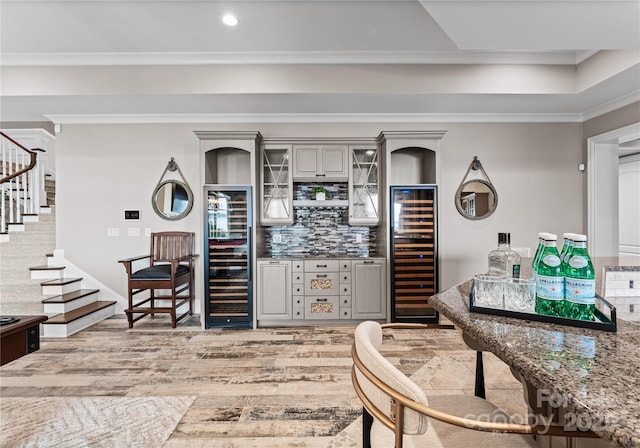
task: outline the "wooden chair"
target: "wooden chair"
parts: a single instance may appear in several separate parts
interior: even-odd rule
[[[422,389],[393,365],[379,352],[383,338],[383,328],[429,328],[423,324],[380,324],[371,320],[359,324],[355,331],[355,340],[352,350],[354,365],[352,371],[352,381],[357,394],[363,404],[363,448],[369,448],[373,446],[386,447],[478,447],[505,448],[538,447],[532,435],[542,434],[575,437],[598,437],[592,432],[565,431],[560,427],[554,426],[550,428],[540,425],[514,424],[508,415],[484,399],[471,395],[443,395],[427,398]]]
[[[148,314],[167,313],[171,316],[172,327],[175,328],[178,321],[193,313],[193,288],[194,278],[193,261],[195,257],[194,252],[194,232],[157,232],[151,234],[150,245],[150,254],[118,261],[123,264],[128,278],[128,307],[125,311],[131,329],[134,323]],[[188,310],[177,317],[177,309],[188,303]],[[148,290],[148,297],[140,299],[133,296]],[[158,306],[158,301],[170,301],[170,306]],[[165,290],[160,293],[156,290]]]

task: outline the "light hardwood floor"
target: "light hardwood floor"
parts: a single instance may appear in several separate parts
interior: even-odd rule
[[[66,339],[42,339],[40,350],[0,367],[0,447],[168,447],[319,447],[358,446],[357,421],[361,412],[361,406],[352,388],[350,377],[353,326],[279,328],[248,330],[201,330],[196,317],[171,329],[167,317],[144,318],[128,330],[125,318],[109,319]],[[456,330],[395,330],[388,333],[385,354],[409,376],[421,371],[421,383],[428,393],[473,393],[475,352],[467,349]],[[511,413],[525,413],[520,385],[498,359],[485,355],[485,368],[488,398]]]

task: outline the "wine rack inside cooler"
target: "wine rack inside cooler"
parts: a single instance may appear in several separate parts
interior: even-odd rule
[[[392,320],[396,322],[420,322],[427,323],[438,322],[438,313],[429,302],[429,298],[437,292],[437,253],[436,210],[436,186],[426,186],[424,187],[392,187],[392,206],[391,210],[392,234]]]
[[[252,328],[252,298],[250,240],[250,196],[248,190],[226,190],[209,190],[207,194],[207,218],[208,231],[207,254],[207,281],[205,294],[207,298],[207,328]]]

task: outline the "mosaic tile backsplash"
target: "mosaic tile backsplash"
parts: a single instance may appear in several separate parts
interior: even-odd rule
[[[290,226],[276,226],[265,228],[266,250],[266,255],[275,257],[322,256],[337,256],[360,257],[374,256],[376,252],[376,228],[364,226],[348,226],[348,208],[296,208],[295,224]],[[347,183],[322,183],[327,190],[326,199],[331,200],[338,199],[347,200]],[[313,190],[314,184],[294,184],[294,200],[314,199]]]

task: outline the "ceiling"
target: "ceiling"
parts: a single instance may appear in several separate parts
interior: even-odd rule
[[[640,1],[603,0],[517,0],[375,1],[165,0],[0,0],[0,117],[1,121],[106,122],[227,122],[394,121],[403,122],[472,121],[581,121],[640,100]],[[231,11],[240,21],[233,29],[223,24],[220,18]]]

